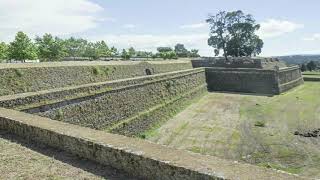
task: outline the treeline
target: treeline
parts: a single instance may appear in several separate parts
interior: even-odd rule
[[[185,57],[199,57],[198,50],[194,49],[190,50],[190,51],[185,48],[183,44],[177,44],[174,48],[168,47],[161,47],[157,48],[158,52],[156,53],[144,51],[137,51],[132,47],[128,49],[124,49],[120,52],[117,48],[108,46],[105,41],[101,41],[91,42],[85,39],[72,37],[68,39],[62,39],[58,37],[55,37],[50,34],[46,34],[41,37],[37,36],[33,42],[24,32],[18,32],[15,37],[14,41],[7,44],[3,42],[0,43],[0,60],[11,60],[11,59],[20,61],[40,59],[40,61],[59,61],[67,57],[72,57],[86,58],[92,60],[96,60],[102,58],[116,57],[121,58],[124,60],[128,60],[131,58],[152,58],[175,59]]]
[[[306,64],[311,61],[318,62],[320,62],[320,55],[293,55],[289,56],[278,56],[277,58],[281,59],[283,61],[287,62],[289,64],[298,64],[296,65]]]
[[[307,71],[313,71],[318,70],[318,64],[314,61],[309,61],[309,62],[305,64],[306,63],[301,64],[300,67],[302,72]]]

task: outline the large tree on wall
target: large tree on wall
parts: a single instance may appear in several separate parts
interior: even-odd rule
[[[217,57],[222,49],[223,53],[223,56],[227,59],[228,56],[236,57],[257,55],[261,53],[261,50],[263,46],[263,42],[255,32],[260,29],[260,25],[256,23],[253,17],[248,14],[244,14],[241,10],[229,12],[222,11],[214,15],[210,15],[206,21],[210,26],[210,37],[208,40],[208,44],[214,48],[215,54]]]
[[[22,61],[25,60],[30,59],[28,60],[33,60],[37,58],[37,51],[35,46],[32,42],[30,38],[24,33],[22,32],[18,32],[16,36],[14,41],[10,43],[8,50],[8,55],[9,59],[22,60]]]

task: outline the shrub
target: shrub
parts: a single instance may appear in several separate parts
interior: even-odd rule
[[[23,72],[19,69],[15,69],[15,71],[14,69],[15,73],[18,77],[22,77],[23,76]]]
[[[93,67],[93,74],[96,75],[100,75],[101,73],[101,71],[99,67]]]
[[[57,120],[61,120],[63,117],[63,112],[60,108],[57,112],[56,117]]]
[[[256,121],[254,125],[258,127],[265,127],[265,122],[261,121]]]

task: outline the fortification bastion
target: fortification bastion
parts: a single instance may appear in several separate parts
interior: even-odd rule
[[[189,61],[131,62],[74,62],[27,64],[10,64],[0,67],[0,130],[12,133],[34,142],[39,142],[44,144],[124,171],[132,176],[144,179],[288,179],[303,179],[295,175],[255,166],[170,148],[143,140],[145,133],[165,122],[209,90],[248,92],[271,94],[278,94],[303,83],[300,70],[296,66],[289,67],[285,66],[280,62],[276,62],[278,69],[272,69],[268,64],[258,63],[254,60],[250,61],[267,68],[248,67],[244,68],[224,67],[215,67],[206,60]]]

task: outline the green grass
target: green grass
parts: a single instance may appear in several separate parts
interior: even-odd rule
[[[269,164],[271,168],[286,171],[292,173],[303,173],[303,170],[309,167],[308,171],[310,171],[320,176],[315,170],[320,167],[320,162],[317,162],[309,158],[309,155],[320,155],[320,152],[310,140],[305,138],[304,139],[293,135],[293,132],[297,130],[309,130],[320,126],[320,116],[318,116],[320,109],[320,83],[314,82],[306,82],[304,85],[281,95],[268,98],[259,98],[251,97],[242,102],[241,111],[241,116],[242,122],[253,121],[256,128],[248,128],[247,131],[242,131],[243,138],[242,143],[247,146],[249,146],[252,151],[244,151],[243,154],[251,154],[251,157],[245,161],[250,162],[256,162],[264,164]],[[248,134],[258,138],[248,138]],[[259,103],[259,106],[251,105]],[[302,163],[305,167],[300,167]],[[268,122],[268,126],[264,125]],[[262,129],[258,127],[265,127]]]
[[[294,135],[294,131],[304,131],[313,130],[320,127],[320,82],[305,82],[305,84],[280,95],[270,97],[264,96],[242,95],[223,93],[210,93],[204,97],[198,102],[159,128],[158,132],[155,136],[149,140],[181,149],[185,149],[197,153],[217,156],[222,158],[245,162],[300,175],[307,176],[314,178],[320,178],[320,148],[319,139],[304,138],[299,136]]]

